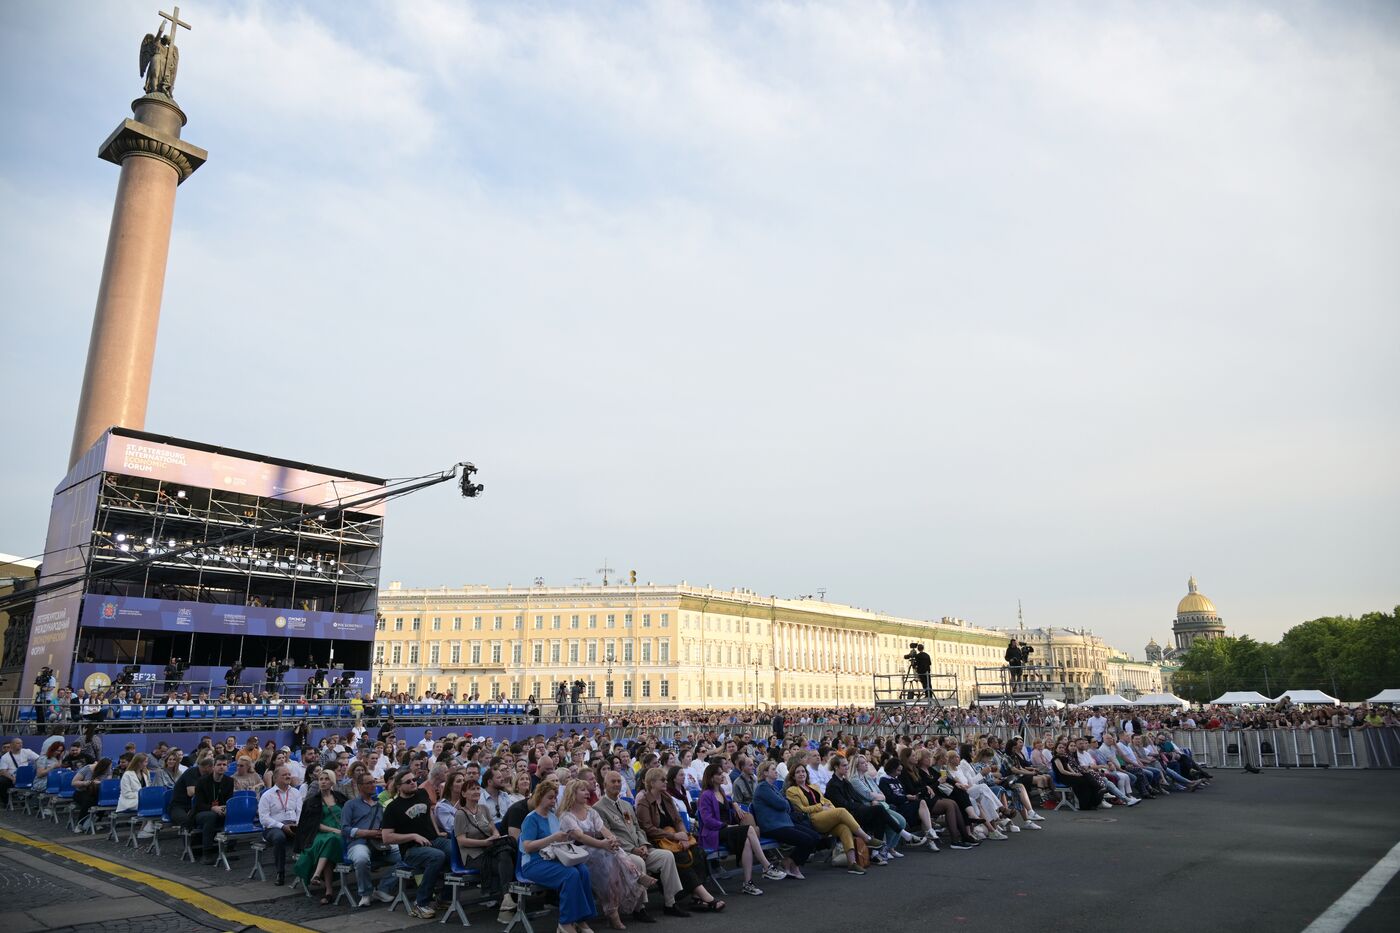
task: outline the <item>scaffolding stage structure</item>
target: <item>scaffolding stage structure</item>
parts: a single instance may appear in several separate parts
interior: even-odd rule
[[[932,708],[955,707],[959,705],[958,678],[953,674],[929,674],[931,690],[926,691],[918,675],[909,670],[902,674],[873,674],[873,694],[875,707],[928,707]]]
[[[1048,665],[1025,665],[1013,671],[1008,665],[974,668],[976,701],[978,705],[995,705],[1017,707],[1041,707],[1047,697],[1068,703],[1069,685],[1061,666]]]

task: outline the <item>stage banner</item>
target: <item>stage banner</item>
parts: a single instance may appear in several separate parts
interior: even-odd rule
[[[160,701],[171,688],[180,692],[188,691],[196,697],[202,691],[208,691],[212,697],[222,696],[226,689],[225,676],[229,666],[191,666],[184,671],[178,684],[165,682],[164,665],[139,665],[133,675],[131,689],[140,691],[146,700]],[[107,689],[123,670],[125,666],[118,664],[78,663],[74,666],[73,685],[91,690]],[[284,675],[280,692],[281,696],[302,696],[307,681],[314,672],[306,668],[294,668]],[[244,668],[236,690],[263,691],[266,683],[264,668]],[[369,693],[370,675],[368,671],[350,670],[349,695]],[[330,669],[325,680],[328,686],[337,681],[346,671],[339,669]]]
[[[371,613],[337,613],[113,596],[87,595],[83,600],[82,624],[86,627],[142,629],[148,631],[210,633],[237,635],[369,641],[374,639],[376,617]]]

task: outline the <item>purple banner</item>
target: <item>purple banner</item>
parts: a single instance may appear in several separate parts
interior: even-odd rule
[[[225,690],[225,675],[229,666],[190,666],[184,673],[178,690],[196,695],[201,691],[210,691],[212,696],[221,696]],[[106,689],[125,667],[119,664],[78,663],[74,665],[73,686],[91,690]],[[148,699],[158,699],[165,696],[164,665],[140,665],[134,675],[132,689],[138,690]],[[293,668],[284,675],[280,694],[300,696],[307,681],[315,672],[307,668]],[[260,692],[265,686],[264,668],[248,667],[241,673],[239,688]],[[350,695],[367,693],[370,680],[368,671],[351,670]],[[332,669],[327,672],[326,682],[328,687],[347,671]]]
[[[81,622],[84,627],[129,628],[172,632],[221,633],[219,634],[370,641],[375,637],[375,616],[371,613],[354,614],[228,605],[142,598],[88,595],[84,597]]]
[[[344,502],[352,502],[382,488],[373,484],[219,452],[202,451],[150,440],[107,434],[104,467],[107,472],[145,477],[170,483],[183,483],[202,488],[230,490],[242,494],[275,498],[311,505],[334,506]],[[384,515],[385,503],[381,500],[375,503],[355,506],[355,511],[377,515]]]

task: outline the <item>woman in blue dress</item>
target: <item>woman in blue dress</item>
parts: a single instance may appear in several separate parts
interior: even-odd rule
[[[558,819],[553,811],[558,795],[558,783],[550,778],[539,782],[530,799],[533,810],[526,817],[519,836],[520,856],[517,878],[559,891],[559,933],[594,933],[586,921],[597,913],[591,889],[591,881],[587,865],[568,866],[544,857],[543,851],[552,844],[572,842],[570,835],[560,830]]]

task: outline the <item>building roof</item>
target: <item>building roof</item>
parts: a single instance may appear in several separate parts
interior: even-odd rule
[[[1188,582],[1189,593],[1179,601],[1177,608],[1177,617],[1190,614],[1205,614],[1214,616],[1218,615],[1217,609],[1211,600],[1199,592],[1196,580],[1193,575]]]

